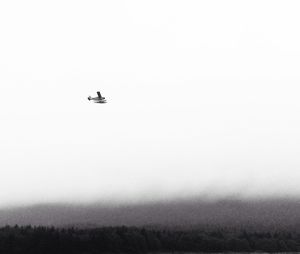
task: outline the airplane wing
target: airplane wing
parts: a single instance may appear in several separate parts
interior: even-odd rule
[[[102,98],[101,94],[98,90],[97,94],[99,98]]]

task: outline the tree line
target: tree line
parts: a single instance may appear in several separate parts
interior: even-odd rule
[[[300,233],[296,232],[281,232],[277,231],[271,232],[259,232],[243,230],[237,230],[222,228],[217,228],[212,230],[202,229],[187,230],[163,229],[153,229],[145,227],[106,227],[86,229],[72,228],[65,228],[21,226],[13,226],[15,227],[8,226],[0,228],[0,253],[14,254],[23,253],[37,254],[35,253],[80,254],[113,253],[138,253],[171,252],[251,252],[255,251],[274,252],[293,252],[300,251]]]

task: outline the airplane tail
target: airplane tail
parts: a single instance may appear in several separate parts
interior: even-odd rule
[[[90,97],[89,95],[88,100],[91,100],[91,96]]]

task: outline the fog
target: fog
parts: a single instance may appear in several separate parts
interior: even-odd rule
[[[0,210],[0,226],[11,225],[37,225],[63,227],[69,227],[90,228],[106,226],[143,226],[159,228],[170,228],[195,229],[204,228],[208,229],[223,228],[241,230],[239,229],[259,231],[271,230],[290,231],[299,231],[300,207],[299,200],[287,199],[276,199],[248,200],[228,199],[220,201],[208,201],[196,199],[143,203],[115,205],[99,203],[88,204],[83,205],[62,203],[40,204],[31,206],[8,208]]]
[[[300,162],[300,105],[299,96],[300,66],[299,1],[115,1],[13,1],[0,2],[0,171],[0,206],[58,202],[79,203],[103,202],[108,203],[148,202],[190,198],[217,199],[232,197],[243,199],[272,198],[299,198]],[[95,96],[98,90],[107,98],[108,104],[95,104],[87,100],[88,95]]]

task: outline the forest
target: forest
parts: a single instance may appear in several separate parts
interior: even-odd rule
[[[86,229],[70,227],[71,228],[61,228],[38,226],[7,226],[0,228],[0,253],[13,254],[22,253],[37,254],[35,253],[80,254],[113,253],[139,253],[208,252],[252,252],[256,251],[269,252],[293,252],[300,251],[300,233],[296,231],[295,232],[283,231],[257,232],[254,230],[248,230],[224,228],[183,230],[177,229],[161,229],[146,227],[128,227],[124,226],[116,227],[108,227],[90,228]]]

